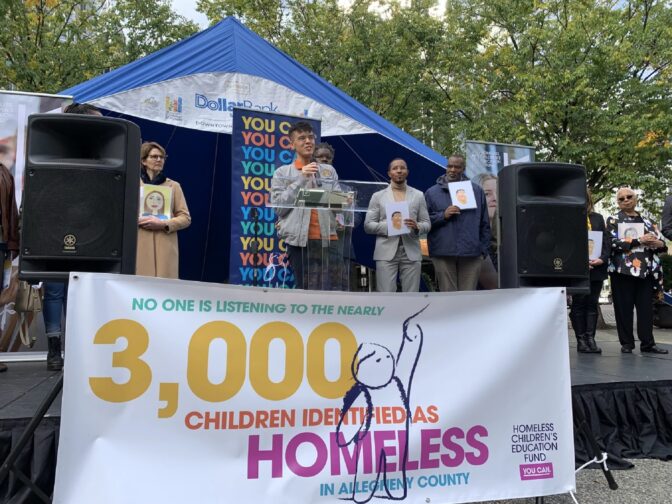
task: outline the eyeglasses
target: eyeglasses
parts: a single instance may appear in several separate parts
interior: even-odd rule
[[[167,160],[168,156],[158,155],[148,155],[147,158],[154,160]]]
[[[618,201],[621,202],[628,200],[630,200],[635,196],[631,194],[630,195],[626,195],[618,198]]]

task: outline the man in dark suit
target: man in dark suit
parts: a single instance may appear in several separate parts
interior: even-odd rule
[[[425,197],[431,222],[431,230],[428,235],[428,250],[435,269],[440,291],[454,291],[475,290],[477,285],[483,261],[488,254],[491,237],[491,233],[487,205],[483,189],[472,182],[473,190],[477,205],[475,209],[461,210],[452,200],[448,187],[450,183],[464,181],[465,159],[459,155],[450,155],[446,173],[437,179],[437,183],[426,191]]]

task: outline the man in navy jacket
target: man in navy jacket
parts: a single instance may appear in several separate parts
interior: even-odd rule
[[[431,229],[428,235],[428,250],[435,269],[440,291],[452,291],[475,290],[477,285],[483,259],[487,255],[491,237],[491,233],[485,195],[480,187],[472,183],[474,193],[477,205],[476,209],[461,209],[453,204],[448,188],[449,183],[467,180],[464,176],[465,160],[461,155],[450,155],[446,173],[437,179],[437,183],[426,191],[425,196],[431,223]]]

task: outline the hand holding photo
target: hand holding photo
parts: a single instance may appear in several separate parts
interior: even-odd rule
[[[400,202],[390,202],[386,204],[386,210],[387,230],[388,236],[395,236],[410,233],[410,229],[404,224],[404,220],[409,218],[409,209],[408,204],[405,200]]]
[[[631,241],[634,239],[638,239],[644,235],[644,223],[618,223],[618,239],[626,241]]]
[[[171,188],[166,186],[162,186],[147,184],[140,187],[140,217],[152,216],[162,220],[167,220],[171,218],[172,196]]]
[[[625,223],[618,223],[618,238],[623,241],[630,242],[634,239],[639,239],[645,234],[644,223],[637,223],[627,222]],[[631,252],[639,252],[644,250],[644,246],[638,246],[631,249]]]
[[[459,182],[453,182],[448,184],[448,188],[453,204],[462,210],[463,209],[473,209],[477,208],[475,197],[471,181],[461,181]]]
[[[589,260],[592,260],[600,258],[602,247],[603,233],[600,231],[588,231],[588,248]]]

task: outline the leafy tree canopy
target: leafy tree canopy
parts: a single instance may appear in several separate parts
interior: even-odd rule
[[[652,0],[448,0],[443,18],[428,15],[438,7],[432,0],[419,0],[401,3],[391,0],[355,0],[347,10],[335,0],[254,0],[200,0],[198,6],[213,22],[226,15],[236,15],[251,28],[314,71],[399,126],[446,154],[460,149],[466,139],[533,145],[539,160],[580,163],[587,167],[589,185],[599,198],[609,194],[615,186],[631,185],[644,191],[642,201],[654,210],[670,186],[670,139],[672,132],[672,88],[670,63],[672,59],[672,11],[668,2]]]
[[[581,163],[587,167],[589,184],[599,198],[610,194],[614,187],[629,184],[644,191],[642,202],[654,211],[670,185],[670,140],[672,133],[672,8],[666,0],[447,0],[444,16],[437,15],[436,0],[355,0],[347,7],[337,0],[198,0],[197,7],[212,23],[233,14],[254,31],[350,95],[444,154],[461,149],[466,139],[533,145],[539,160]],[[138,58],[195,32],[198,27],[173,13],[167,0],[6,0],[0,3],[0,16],[6,20],[0,39],[5,64],[0,70],[0,86],[28,91],[55,92]]]
[[[4,21],[0,36],[0,50],[4,57],[4,65],[0,66],[0,87],[33,92],[54,93],[139,58],[196,32],[199,27],[171,11],[169,0],[3,0],[0,4],[0,16]]]

